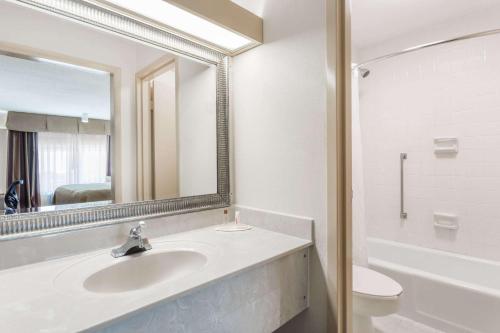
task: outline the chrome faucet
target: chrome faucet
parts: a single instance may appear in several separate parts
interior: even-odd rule
[[[149,242],[147,238],[142,238],[142,229],[145,228],[145,221],[140,221],[138,226],[131,229],[129,235],[127,242],[123,245],[119,247],[112,250],[111,255],[116,258],[132,254],[146,251],[153,249]]]

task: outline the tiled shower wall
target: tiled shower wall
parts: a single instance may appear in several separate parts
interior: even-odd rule
[[[360,113],[362,130],[367,231],[369,236],[500,261],[500,35],[495,35],[426,49],[369,65],[370,76],[360,81]],[[440,156],[434,153],[434,139],[440,137],[457,137],[459,150],[456,155]],[[409,153],[405,166],[405,197],[408,216],[406,220],[400,220],[400,172],[399,157],[402,152]],[[433,213],[457,215],[459,228],[455,231],[434,227]]]

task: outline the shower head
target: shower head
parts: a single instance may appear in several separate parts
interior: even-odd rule
[[[358,68],[359,73],[362,78],[365,78],[369,76],[370,72],[371,71],[365,68],[360,68],[362,67]]]

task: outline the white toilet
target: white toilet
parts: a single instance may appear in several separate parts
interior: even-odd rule
[[[372,323],[371,317],[386,316],[397,312],[399,307],[399,299],[403,289],[399,283],[385,275],[365,267],[353,265],[353,333],[373,333],[374,329]]]

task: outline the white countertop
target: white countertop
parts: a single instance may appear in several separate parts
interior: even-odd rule
[[[214,226],[182,233],[174,234],[150,240],[154,249],[169,244],[198,244],[209,249],[210,254],[208,263],[203,269],[177,280],[159,283],[149,287],[131,292],[108,294],[99,294],[56,287],[54,282],[61,273],[78,263],[104,253],[109,253],[110,249],[103,250],[65,258],[28,265],[0,271],[0,332],[74,332],[92,328],[131,314],[160,302],[173,299],[231,275],[266,263],[312,245],[311,241],[257,228],[243,232],[217,232]]]

